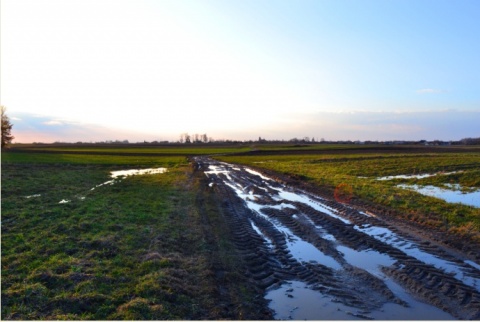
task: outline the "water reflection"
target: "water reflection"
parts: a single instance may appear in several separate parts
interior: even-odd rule
[[[422,194],[425,195],[437,198],[442,199],[450,203],[460,203],[471,206],[475,207],[480,208],[480,190],[469,192],[463,192],[459,190],[453,190],[442,188],[437,187],[429,185],[427,186],[413,185],[401,184],[396,186],[404,189],[413,190]],[[458,184],[457,186],[452,188],[459,188]]]

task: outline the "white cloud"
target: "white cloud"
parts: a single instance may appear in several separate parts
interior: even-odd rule
[[[48,121],[42,123],[45,125],[54,126],[59,125],[63,125],[64,123],[58,120],[52,120]]]
[[[61,141],[68,142],[85,141],[123,140],[127,139],[131,142],[161,140],[176,141],[182,132],[197,133],[205,133],[215,139],[223,139],[246,140],[255,139],[259,137],[270,139],[288,140],[295,137],[300,138],[307,136],[318,139],[323,138],[327,140],[423,140],[459,140],[466,137],[478,137],[478,119],[480,119],[480,110],[459,110],[450,109],[440,111],[404,111],[400,113],[393,111],[356,111],[352,113],[319,112],[315,113],[293,113],[280,115],[269,123],[245,123],[243,127],[219,128],[212,128],[208,127],[191,129],[187,127],[173,131],[160,127],[155,131],[145,130],[141,132],[123,128],[104,127],[87,123],[75,122],[46,117],[42,118],[24,113],[19,115],[22,121],[14,122],[13,134],[16,138],[16,142],[48,142]],[[216,119],[220,124],[224,117],[238,117],[236,116],[218,115]]]

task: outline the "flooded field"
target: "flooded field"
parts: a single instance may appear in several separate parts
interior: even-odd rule
[[[337,320],[352,319],[432,319],[436,320],[455,319],[480,319],[480,265],[470,259],[391,226],[375,215],[342,203],[320,197],[281,183],[248,168],[200,157],[195,160],[200,168],[210,180],[208,187],[223,198],[226,205],[234,215],[230,220],[235,230],[235,239],[245,254],[245,258],[251,265],[250,276],[264,291],[276,319],[333,319]]]

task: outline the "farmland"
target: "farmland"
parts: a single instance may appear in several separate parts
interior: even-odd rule
[[[294,146],[290,145],[186,146],[141,147],[126,146],[24,145],[2,154],[2,319],[272,319],[274,314],[263,295],[292,271],[281,272],[258,259],[253,262],[246,252],[257,252],[257,245],[242,239],[252,231],[251,226],[241,237],[237,233],[244,219],[231,219],[245,212],[245,205],[228,191],[211,185],[215,177],[208,177],[202,172],[212,163],[206,159],[195,161],[194,156],[211,157],[233,164],[245,165],[287,184],[322,196],[340,205],[344,204],[376,214],[393,226],[414,227],[421,238],[461,253],[461,259],[479,262],[480,211],[478,207],[451,203],[399,187],[400,184],[442,186],[458,183],[457,189],[467,191],[480,188],[480,149],[458,147],[400,148],[316,145]],[[111,171],[148,168],[167,168],[164,173],[126,177],[112,180]],[[377,180],[382,177],[425,173],[438,175],[420,178],[413,177]],[[475,317],[475,306],[467,298],[469,307],[454,316]],[[452,311],[455,302],[447,303],[444,298],[429,300]],[[347,187],[348,199],[334,200],[340,187]],[[372,286],[380,295],[381,286]],[[378,304],[385,298],[378,294]],[[344,291],[337,285],[340,296]],[[380,249],[373,240],[372,247]],[[456,295],[461,303],[465,298]],[[325,269],[325,276],[333,273]],[[344,305],[355,305],[344,300]]]
[[[10,152],[2,155],[2,319],[163,319],[240,318],[259,313],[249,307],[256,303],[252,289],[237,272],[243,268],[235,256],[218,212],[211,210],[212,205],[197,192],[204,177],[193,177],[185,154],[147,156],[123,149],[121,155],[112,155],[111,151],[96,149],[97,154],[70,154],[39,152]],[[109,185],[98,186],[110,180],[110,171],[127,169],[164,167],[169,170],[162,174],[129,177]]]
[[[219,159],[227,162],[240,163],[256,168],[267,169],[297,179],[333,194],[337,186],[345,184],[353,189],[353,202],[366,203],[377,206],[385,206],[392,215],[435,230],[443,231],[480,242],[480,209],[459,203],[452,203],[398,187],[402,184],[413,185],[431,185],[442,187],[457,183],[457,188],[466,192],[480,188],[480,150],[471,150],[467,153],[448,149],[427,152],[412,150],[364,153],[361,149],[348,154],[340,150],[315,154],[298,154],[270,155],[266,152],[261,155],[237,156],[224,156]],[[410,178],[393,178],[389,180],[378,180],[378,178],[399,175],[414,175]],[[421,174],[439,174],[422,178]],[[413,176],[420,175],[420,179]]]

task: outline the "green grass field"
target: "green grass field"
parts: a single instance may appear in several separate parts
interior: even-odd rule
[[[2,319],[97,319],[239,319],[249,315],[243,304],[250,302],[253,293],[238,275],[238,263],[219,214],[208,208],[209,200],[202,200],[202,212],[197,201],[202,177],[193,177],[186,156],[154,156],[128,155],[128,151],[122,151],[124,155],[38,153],[20,152],[2,153]],[[110,170],[167,167],[167,173],[127,177],[111,185],[99,185],[110,180]],[[215,270],[225,271],[223,282],[233,294],[223,294],[234,307],[224,310],[218,289],[219,284]]]
[[[478,241],[480,222],[480,208],[451,204],[396,187],[400,183],[435,184],[458,183],[467,188],[480,188],[480,151],[418,152],[365,151],[371,147],[318,145],[301,146],[281,145],[234,146],[138,147],[16,146],[10,151],[2,154],[2,234],[1,238],[2,252],[2,319],[179,319],[241,319],[254,317],[252,305],[255,293],[242,275],[242,265],[229,237],[230,233],[219,208],[211,197],[203,193],[205,176],[193,174],[187,156],[199,154],[213,154],[224,161],[240,163],[280,172],[330,190],[343,183],[350,185],[355,196],[359,199],[393,208],[407,219],[423,225]],[[167,173],[129,177],[110,184],[100,185],[110,180],[110,170],[167,167]],[[457,173],[422,179],[401,179],[379,182],[376,177],[401,174],[441,172]],[[262,155],[240,155],[261,151]],[[235,156],[217,155],[236,152]]]

